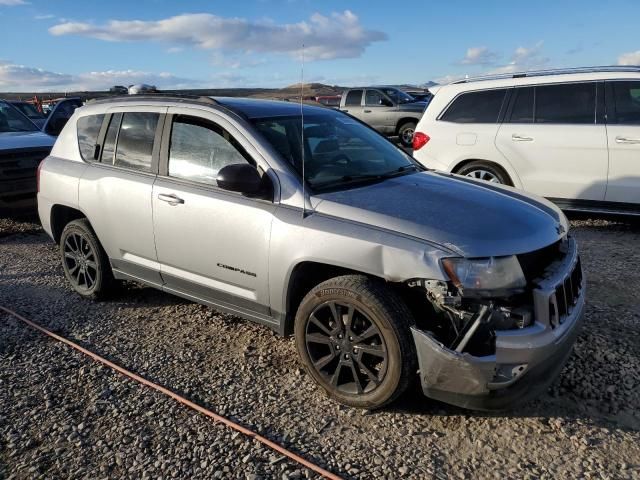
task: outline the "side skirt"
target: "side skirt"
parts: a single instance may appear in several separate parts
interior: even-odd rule
[[[210,301],[185,292],[173,289],[167,287],[112,268],[115,279],[132,281],[149,286],[197,303],[202,304],[224,313],[235,315],[247,320],[267,326],[278,334],[282,335],[284,322],[277,318],[240,308],[230,304]]]
[[[640,204],[619,202],[614,202],[557,198],[547,198],[563,210],[570,211],[601,214],[612,215],[640,216]]]

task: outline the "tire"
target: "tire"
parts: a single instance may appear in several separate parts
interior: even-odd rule
[[[405,303],[381,281],[360,275],[345,275],[328,280],[316,286],[304,297],[297,311],[294,328],[296,344],[301,361],[308,374],[326,391],[329,397],[347,406],[372,409],[380,408],[394,401],[405,391],[415,376],[417,369],[415,349],[410,330],[413,318]]]
[[[71,222],[66,225],[61,235],[59,247],[64,274],[74,291],[84,297],[96,299],[103,298],[115,289],[116,284],[107,255],[92,229],[87,219],[79,219]]]
[[[409,121],[402,124],[398,129],[398,136],[401,144],[405,147],[412,147],[413,141],[413,137],[417,123],[413,121]]]
[[[511,179],[504,169],[498,165],[490,162],[480,161],[473,161],[466,164],[455,172],[460,175],[467,176],[476,179],[487,181],[491,183],[496,183],[513,186]]]

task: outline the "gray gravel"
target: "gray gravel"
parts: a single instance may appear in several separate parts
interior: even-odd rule
[[[572,227],[580,245],[589,288],[586,323],[574,353],[560,377],[542,398],[499,415],[471,413],[424,399],[417,387],[389,409],[371,413],[342,407],[326,399],[298,366],[293,339],[277,337],[267,329],[132,283],[114,299],[96,304],[71,294],[61,273],[56,248],[35,224],[0,220],[0,303],[71,338],[106,357],[254,429],[346,478],[640,478],[640,303],[637,298],[640,281],[640,225],[593,220],[575,220]],[[247,439],[135,383],[125,379],[0,314],[0,477],[95,478],[135,477],[164,478],[304,478],[311,473]]]

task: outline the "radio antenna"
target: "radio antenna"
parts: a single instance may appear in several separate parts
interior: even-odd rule
[[[300,96],[300,103],[301,125],[301,145],[300,143],[301,151],[302,173],[302,186],[303,202],[302,215],[303,221],[306,216],[306,191],[305,186],[306,182],[305,171],[305,155],[304,140],[305,142],[304,133],[304,111],[303,104],[304,82],[304,74],[305,46],[303,42],[302,46],[301,67]]]

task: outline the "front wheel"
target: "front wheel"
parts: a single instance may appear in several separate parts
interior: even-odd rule
[[[398,134],[401,144],[405,147],[411,147],[413,143],[413,138],[415,130],[417,124],[414,122],[405,122],[400,126],[398,130]]]
[[[295,318],[295,335],[297,348],[303,365],[312,378],[334,399],[347,406],[375,409],[390,403],[405,391],[416,372],[416,356],[410,330],[411,314],[400,298],[380,281],[359,275],[347,275],[325,281],[311,290],[302,301]]]

